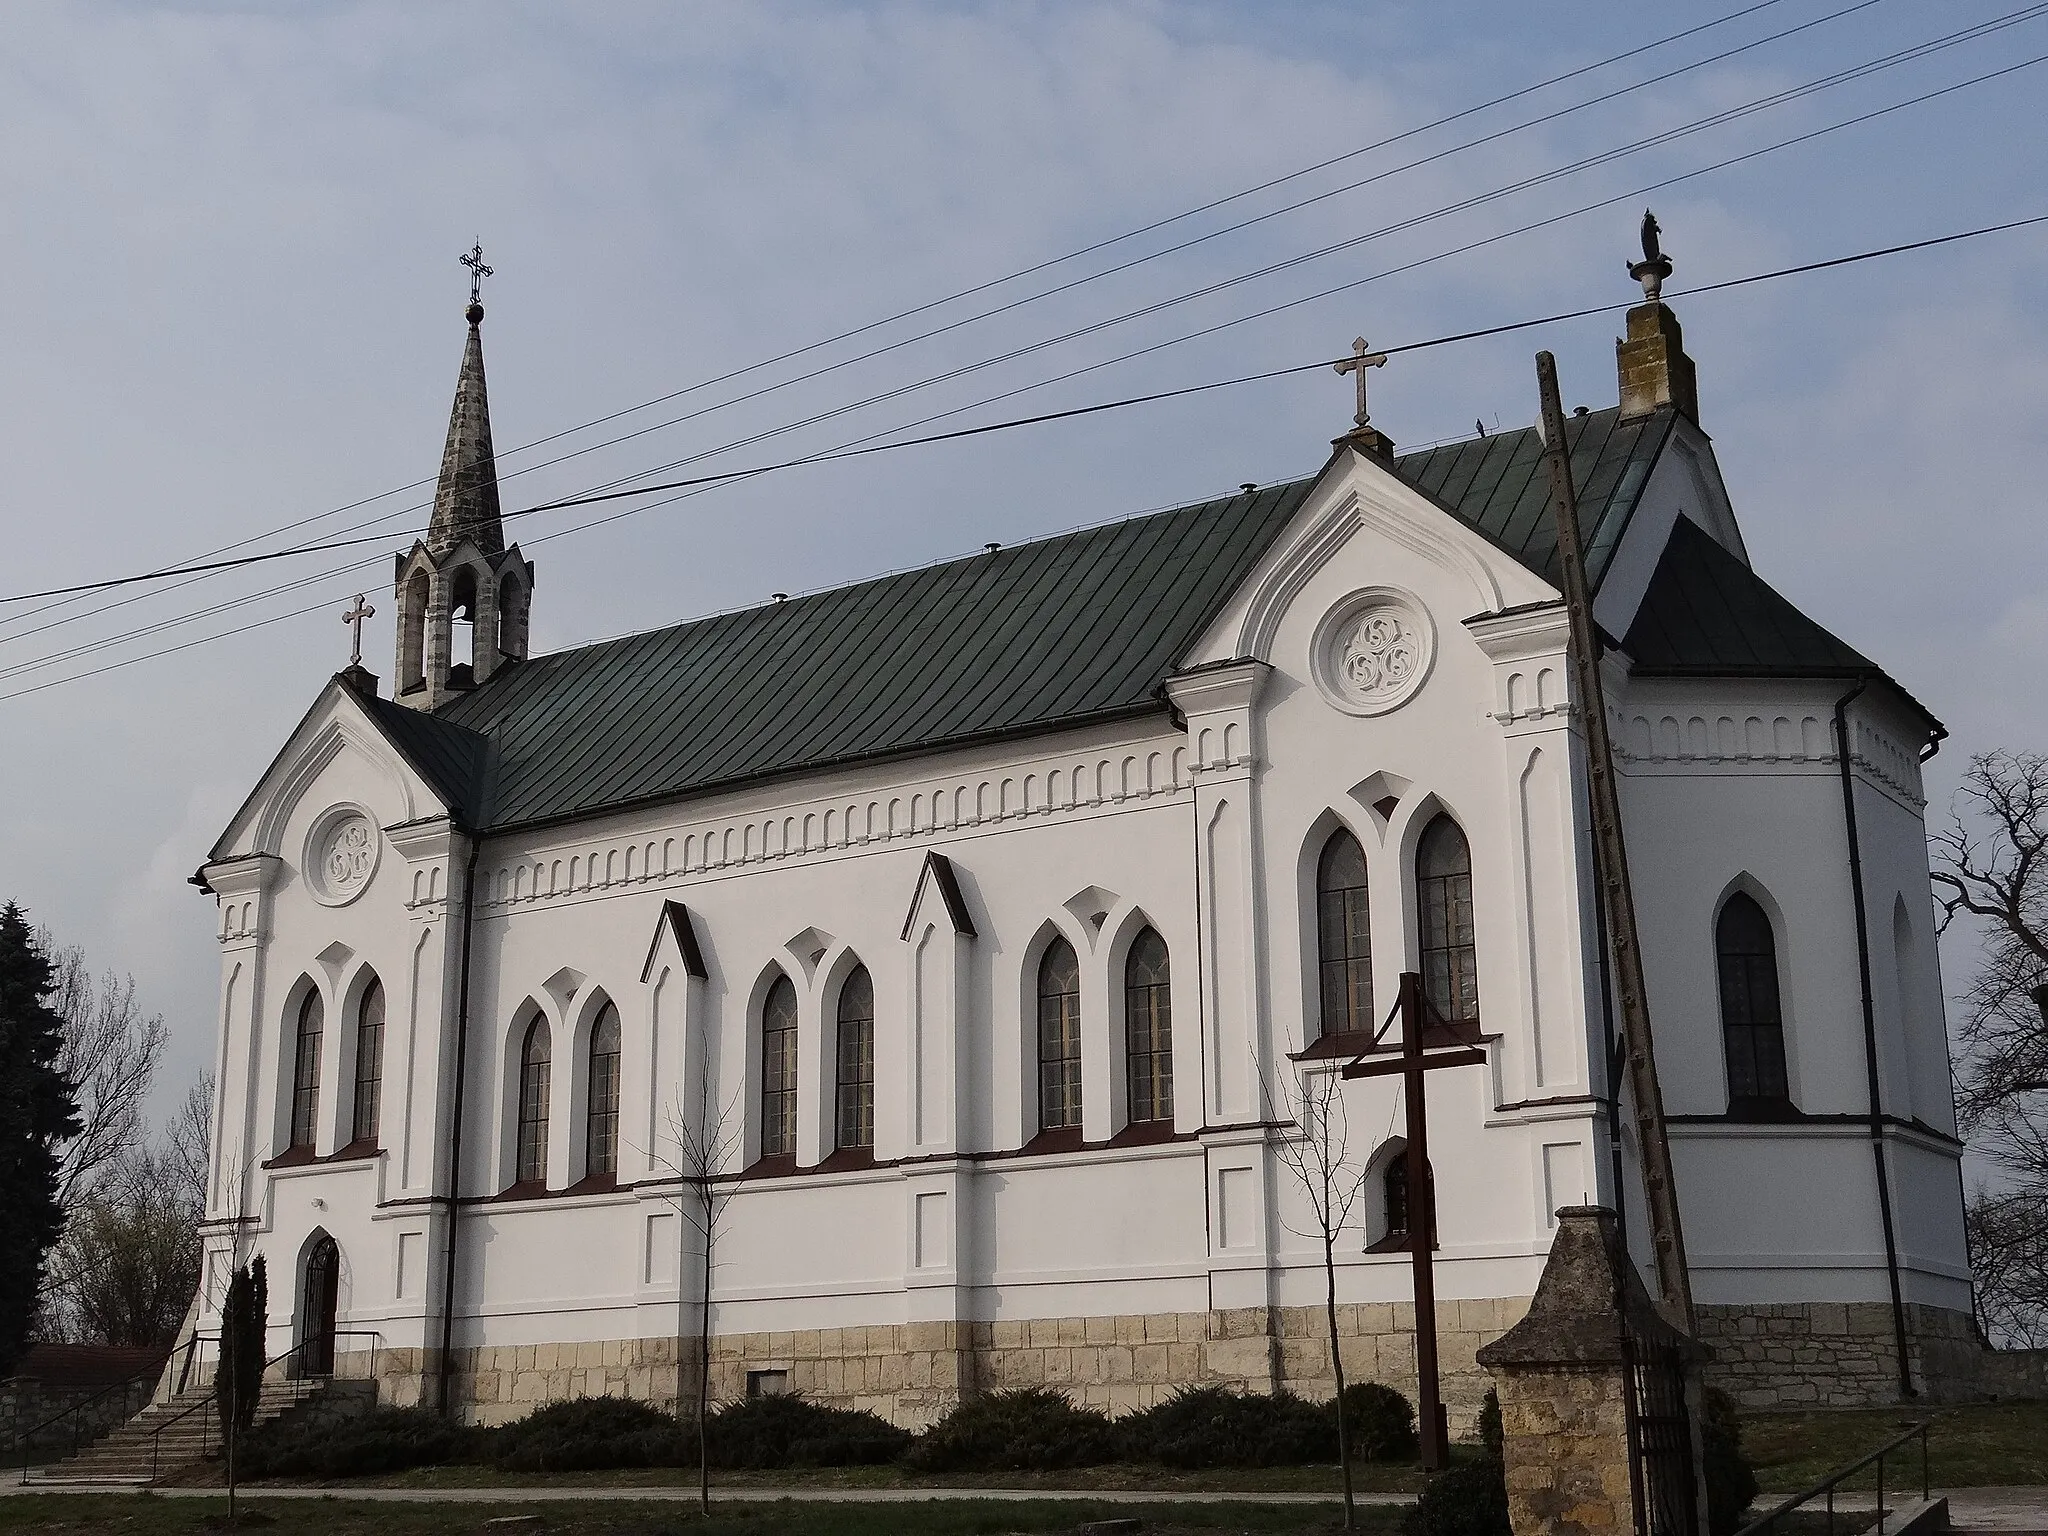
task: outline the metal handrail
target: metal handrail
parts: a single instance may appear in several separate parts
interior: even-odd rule
[[[1880,1530],[1885,1517],[1885,1457],[1916,1437],[1920,1443],[1920,1465],[1923,1503],[1931,1496],[1927,1437],[1930,1421],[1914,1421],[1899,1434],[1859,1460],[1839,1470],[1810,1488],[1787,1499],[1741,1529],[1735,1536],[1757,1536],[1757,1532],[1774,1532],[1776,1522],[1791,1511],[1819,1496],[1827,1495],[1827,1536],[1833,1536],[1835,1525],[1835,1493],[1838,1485],[1874,1463],[1877,1467],[1877,1514]]]
[[[153,1366],[146,1366],[108,1385],[92,1396],[59,1411],[20,1434],[20,1444],[23,1455],[21,1483],[27,1485],[29,1471],[33,1463],[35,1437],[44,1430],[68,1417],[78,1415],[118,1391],[124,1393],[137,1381],[154,1373],[160,1375],[169,1363],[167,1358]],[[80,1445],[79,1427],[74,1424],[70,1454],[76,1455]]]
[[[353,1336],[381,1339],[381,1331],[372,1329],[334,1328],[305,1338],[279,1354],[264,1361],[258,1369],[259,1380],[272,1367],[318,1343]],[[160,1474],[161,1436],[164,1430],[195,1413],[215,1406],[215,1397],[209,1392],[187,1408],[159,1423],[152,1433],[151,1482],[155,1482]],[[201,1420],[204,1429],[201,1448],[202,1456],[210,1449],[210,1430],[213,1420],[208,1417]],[[375,1381],[377,1348],[373,1346],[371,1352],[370,1380]]]

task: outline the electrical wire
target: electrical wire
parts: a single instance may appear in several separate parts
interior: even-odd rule
[[[940,298],[915,306],[879,320],[868,322],[824,339],[742,367],[655,398],[608,414],[505,451],[497,456],[501,460],[508,459],[519,453],[544,445],[640,411],[752,373],[779,363],[801,357],[848,339],[882,328],[901,320],[917,316],[958,300],[986,292],[1010,282],[1038,273],[1140,236],[1230,204],[1269,189],[1280,186],[1300,178],[1393,145],[1456,122],[1577,77],[1644,54],[1707,31],[1779,4],[1782,0],[1759,0],[1759,3],[1745,7],[1722,17],[1711,20],[1621,52],[1587,65],[1580,66],[1530,86],[1524,87],[1419,126],[1395,134],[1365,146],[1268,180],[1182,212],[1092,244],[991,280],[985,281]],[[1489,136],[1472,143],[1485,143],[1531,126],[1550,121],[1574,111],[1610,100],[1619,95],[1641,88],[1645,85],[1659,83],[1689,71],[1768,44],[1854,12],[1869,8],[1881,0],[1860,0],[1857,3],[1799,25],[1709,57],[1654,78],[1564,109]],[[184,563],[195,569],[201,568],[197,563],[209,560],[213,557],[244,546],[259,539],[291,531],[372,503],[392,495],[396,495],[429,483],[425,478],[342,505],[281,526],[211,550]],[[1066,291],[1083,283],[1127,269],[1140,263],[1186,248],[1184,245],[1153,253],[1149,256],[1093,274],[1074,283],[1065,284],[1058,288],[1017,301],[1013,304],[1003,306],[1004,311],[1055,293]],[[508,479],[546,467],[582,453],[597,451],[629,439],[621,438],[601,444],[592,445],[573,454],[563,456],[509,472],[502,477]],[[343,532],[351,532],[383,523],[422,509],[431,503],[418,503],[355,525]],[[108,610],[100,608],[8,637],[18,639],[53,628],[59,625],[92,617]],[[0,616],[0,628],[47,611],[52,607],[66,606],[60,602],[22,614],[10,616]],[[919,336],[908,338],[880,351],[893,351],[898,347],[910,345],[940,333],[928,332]],[[1246,223],[1255,223],[1302,206],[1307,203],[1298,203]],[[721,402],[715,409],[747,399],[754,398],[765,391],[757,391],[752,394]],[[1368,184],[1361,181],[1322,196],[1331,196]],[[1203,239],[1213,238],[1216,234],[1228,233],[1246,226],[1242,224],[1201,237]],[[773,387],[778,388],[816,375],[802,375]],[[988,316],[984,314],[959,323],[965,325]],[[850,361],[861,361],[881,354],[875,352]],[[678,424],[670,421],[647,431],[660,430],[665,426]],[[1450,150],[1428,158],[1435,159],[1458,150]],[[986,312],[990,314],[1003,312],[999,310]],[[1458,148],[1470,148],[1471,143]],[[638,432],[630,436],[645,435]],[[191,585],[188,581],[179,585]],[[679,420],[687,420],[693,417],[686,417]],[[1320,201],[1319,198],[1306,201]],[[954,326],[945,329],[958,329]],[[1384,173],[1390,175],[1397,172]]]
[[[974,427],[893,443],[830,451],[804,458],[720,473],[670,485],[641,488],[643,494],[683,487],[700,489],[742,478],[751,478],[794,467],[979,436],[1285,377],[1327,368],[1341,358],[1318,361]],[[2048,213],[1716,282],[1672,293],[1673,298],[1694,298],[1788,277],[1855,264],[2048,223]],[[1633,307],[1627,301],[1586,307],[1380,348],[1390,356],[1496,336]],[[0,695],[0,701],[32,694],[325,609],[324,602],[81,673]],[[507,513],[508,517],[615,498],[608,494],[590,498],[573,498]],[[536,543],[584,530],[595,523],[549,533]],[[316,582],[339,572],[305,579]]]

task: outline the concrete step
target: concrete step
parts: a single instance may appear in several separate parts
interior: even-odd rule
[[[211,1391],[184,1393],[165,1402],[152,1404],[106,1437],[72,1457],[42,1469],[32,1481],[53,1486],[66,1484],[111,1486],[147,1483],[220,1453],[220,1437]],[[325,1395],[333,1384],[323,1379],[263,1383],[254,1418],[258,1424],[272,1422]]]

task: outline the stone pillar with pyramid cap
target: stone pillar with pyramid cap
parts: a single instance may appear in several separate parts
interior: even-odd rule
[[[429,710],[486,681],[527,654],[529,609],[534,569],[515,545],[506,547],[492,441],[480,329],[484,313],[478,284],[489,273],[479,248],[461,259],[472,272],[472,294],[466,313],[469,329],[449,424],[428,534],[396,562],[394,593],[398,613],[396,698],[407,705]],[[471,628],[469,657],[455,656],[455,620],[467,619]]]

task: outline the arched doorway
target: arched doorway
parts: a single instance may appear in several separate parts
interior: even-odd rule
[[[337,1314],[339,1266],[338,1247],[330,1234],[319,1233],[310,1246],[303,1267],[299,1307],[300,1376],[330,1376],[333,1371],[335,1329]]]

